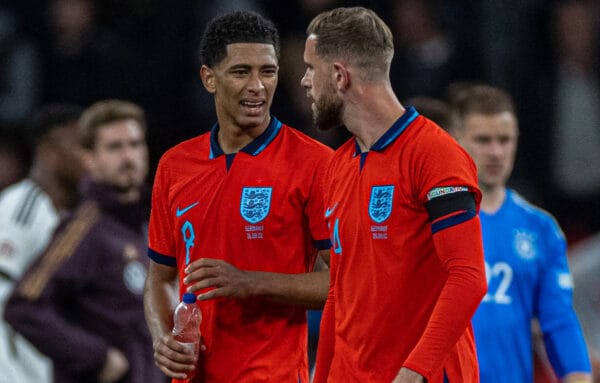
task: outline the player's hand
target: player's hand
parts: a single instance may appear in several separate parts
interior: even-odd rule
[[[107,354],[105,363],[103,367],[98,376],[98,381],[102,383],[111,383],[119,381],[127,372],[130,368],[128,360],[122,352],[115,348],[109,347]]]
[[[241,270],[223,260],[207,258],[202,258],[191,263],[185,268],[186,275],[183,282],[190,287],[186,290],[193,293],[207,288],[211,288],[211,290],[198,295],[198,300],[206,300],[218,297],[245,298],[252,295],[252,290],[255,284],[253,282],[253,273]]]
[[[424,377],[416,372],[404,367],[402,367],[397,375],[391,383],[425,383],[426,381]]]
[[[157,366],[163,373],[169,377],[179,379],[185,379],[191,376],[196,367],[198,360],[198,355],[195,355],[190,349],[185,347],[175,340],[170,332],[154,342],[154,359]],[[205,346],[201,345],[201,351],[205,351]]]

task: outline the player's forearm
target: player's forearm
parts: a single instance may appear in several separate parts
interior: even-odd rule
[[[407,359],[404,365],[429,379],[431,374],[440,366],[448,352],[465,333],[470,324],[470,320],[478,305],[485,293],[485,279],[477,278],[478,272],[474,270],[460,271],[454,269],[441,293],[428,324],[420,340]]]
[[[176,304],[176,292],[173,283],[158,278],[149,273],[144,292],[144,308],[146,321],[153,340],[155,341],[171,330],[172,326],[172,313]]]
[[[403,367],[399,371],[392,383],[425,383],[425,378],[420,374],[407,368]]]
[[[329,286],[329,270],[318,271],[300,274],[288,274],[264,272],[251,272],[253,282],[252,291],[252,295],[262,296],[277,301],[300,305],[315,309],[323,308],[326,300]]]
[[[448,277],[435,306],[427,326],[420,340],[407,359],[405,366],[418,372],[426,377],[440,366],[448,352],[463,335],[469,326],[471,318],[482,299],[487,289],[483,256],[479,219],[476,217],[457,226],[447,228],[435,234],[434,239],[437,252],[448,273]]]
[[[334,351],[335,341],[335,301],[331,290],[324,308],[321,320],[319,340],[317,350],[316,363],[315,368],[314,383],[325,383],[329,374]]]
[[[585,340],[575,314],[569,307],[565,307],[560,312],[556,311],[554,317],[543,316],[539,318],[540,323],[544,336],[544,342],[548,356],[554,370],[558,376],[564,377],[562,382],[572,382],[566,378],[572,375],[575,377],[579,374],[587,375],[591,372],[590,358]]]

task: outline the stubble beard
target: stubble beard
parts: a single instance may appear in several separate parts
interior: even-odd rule
[[[340,99],[330,95],[325,95],[315,102],[315,107],[313,111],[313,121],[317,128],[322,131],[327,131],[339,127],[343,125],[342,118],[342,113],[343,103]]]

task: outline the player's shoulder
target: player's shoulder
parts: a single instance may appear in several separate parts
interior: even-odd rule
[[[301,150],[306,150],[313,151],[317,153],[321,153],[324,155],[330,155],[333,153],[333,149],[323,143],[303,132],[289,125],[282,123],[281,132],[285,137],[289,140],[290,144]]]
[[[115,222],[117,221],[107,210],[102,208],[101,204],[97,201],[93,200],[85,200],[80,203],[74,211],[70,214],[68,218],[61,222],[61,229],[67,231],[72,230],[77,231],[79,241],[83,241],[85,239],[100,237],[101,238],[112,235],[106,229],[106,222]]]
[[[23,179],[10,185],[3,189],[0,193],[0,201],[6,198],[14,198],[22,195],[27,193],[28,191],[33,190],[38,188],[36,184],[32,180],[28,178]]]
[[[347,163],[349,158],[354,157],[357,153],[357,145],[355,137],[351,137],[337,148],[333,154],[331,163],[333,164],[341,162],[342,163]]]
[[[195,157],[206,151],[208,153],[210,150],[210,131],[183,141],[175,145],[164,152],[161,157],[159,165],[165,166],[165,164],[181,164],[181,160]]]
[[[31,226],[38,217],[43,217],[44,213],[49,210],[54,210],[52,203],[46,193],[34,182],[27,178],[9,186],[0,193],[0,208],[2,218],[1,221],[17,225],[26,226]]]
[[[407,135],[409,135],[412,142],[422,150],[439,150],[440,147],[446,147],[463,152],[460,146],[453,137],[449,133],[434,122],[423,116],[419,115],[407,129]]]
[[[523,219],[538,225],[554,230],[561,230],[558,223],[555,218],[551,213],[539,206],[532,203],[515,190],[508,188],[507,191],[507,200]]]
[[[397,145],[402,147],[397,152],[407,161],[412,164],[415,169],[420,168],[420,164],[445,172],[452,169],[474,175],[476,172],[476,167],[471,157],[465,149],[446,131],[432,121],[419,114],[410,125],[406,128],[406,134],[403,138]]]
[[[551,217],[551,214],[542,208],[536,205],[528,200],[522,195],[514,189],[506,188],[506,198],[516,209],[520,210],[525,214],[545,219],[546,218]]]

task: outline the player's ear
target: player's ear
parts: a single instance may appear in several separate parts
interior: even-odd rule
[[[91,174],[95,174],[96,164],[93,150],[89,149],[82,148],[79,152],[79,156],[82,163],[83,167],[87,173]]]
[[[215,78],[214,71],[210,68],[203,64],[200,70],[200,76],[203,84],[205,88],[209,93],[214,94],[216,90],[215,82]]]
[[[345,92],[350,85],[350,74],[348,68],[339,62],[334,62],[333,65],[332,77],[333,75],[334,84],[336,84],[336,89],[341,92]]]

